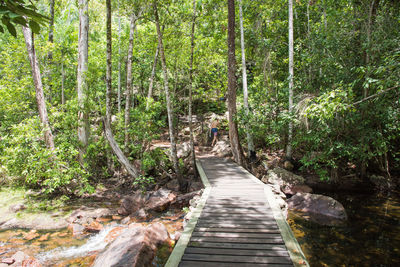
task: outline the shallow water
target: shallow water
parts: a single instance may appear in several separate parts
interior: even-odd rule
[[[103,250],[108,244],[105,240],[110,231],[121,226],[115,221],[105,220],[105,226],[99,233],[78,237],[73,237],[71,233],[66,229],[59,231],[38,231],[23,229],[16,229],[0,231],[0,259],[10,257],[18,251],[22,251],[31,256],[33,256],[45,266],[56,266],[60,267],[65,266],[90,266],[94,261],[99,252]],[[142,224],[147,224],[153,222],[160,222],[165,225],[172,238],[176,231],[182,227],[182,218],[184,213],[180,210],[173,210],[160,214],[154,214],[150,221]],[[171,245],[166,245],[157,251],[157,255],[153,262],[152,266],[163,266],[168,258],[172,250]]]
[[[332,227],[319,225],[305,220],[294,213],[289,213],[289,223],[307,258],[311,266],[377,266],[381,267],[400,266],[400,197],[397,193],[390,196],[367,195],[357,194],[341,194],[323,193],[319,193],[330,196],[342,203],[345,208],[348,215],[348,222],[341,226]]]

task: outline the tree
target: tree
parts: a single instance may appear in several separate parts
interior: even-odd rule
[[[173,115],[174,117],[172,105],[170,97],[168,81],[168,73],[165,56],[163,44],[163,37],[160,26],[158,13],[157,6],[157,2],[154,0],[153,5],[155,19],[158,38],[159,47],[160,51],[160,56],[163,73],[164,81],[164,86],[167,106],[168,120],[169,132],[171,148],[171,154],[173,163],[173,167],[178,179],[180,190],[185,190],[186,184],[183,178],[180,173],[177,154],[176,144],[174,132],[173,121]]]
[[[86,148],[88,144],[89,136],[89,125],[88,102],[88,45],[89,27],[88,4],[88,0],[79,0],[79,27],[78,50],[78,60],[77,83],[78,104],[79,108],[78,115],[79,122],[78,129],[78,138],[80,142],[80,160],[82,164],[84,156],[86,152]]]
[[[289,0],[288,17],[289,15],[289,27],[288,25],[289,33],[289,50],[288,48],[289,56],[289,113],[292,114],[293,108],[293,90],[294,84],[293,80],[294,72],[294,60],[293,37],[293,0]],[[286,157],[289,159],[293,158],[292,157],[292,148],[293,126],[293,122],[289,120],[288,133],[288,142],[286,152]]]
[[[157,44],[157,46],[153,62],[152,70],[151,75],[149,81],[149,86],[147,98],[146,109],[147,110],[149,109],[151,98],[152,100],[153,91],[153,87],[156,70],[157,65],[157,61],[159,52],[159,44]]]
[[[239,139],[237,125],[235,121],[236,110],[236,78],[235,74],[236,70],[235,47],[235,0],[228,0],[228,113],[229,133],[229,137],[232,151],[234,159],[238,164],[243,165],[244,163],[243,158],[243,154]]]
[[[50,127],[47,111],[43,90],[43,88],[39,66],[36,56],[34,40],[34,35],[28,27],[22,27],[24,37],[29,58],[30,62],[33,79],[36,91],[36,100],[38,108],[40,120],[43,128],[45,142],[48,148],[53,151],[55,148],[53,136]]]
[[[125,95],[126,99],[125,106],[125,127],[124,131],[125,133],[125,137],[124,142],[125,152],[128,152],[129,138],[130,111],[131,101],[131,94],[133,86],[132,75],[133,52],[133,48],[134,34],[136,27],[136,22],[141,14],[140,10],[137,16],[134,11],[132,11],[130,23],[129,43],[128,52],[128,57],[126,70],[127,72],[127,81]]]
[[[117,157],[122,166],[126,167],[125,168],[132,177],[136,178],[139,176],[139,172],[136,167],[132,165],[123,153],[119,147],[113,136],[111,128],[111,103],[112,81],[112,30],[111,19],[112,15],[111,8],[111,0],[106,0],[106,8],[107,12],[106,23],[107,47],[106,55],[107,59],[106,70],[106,116],[104,120],[104,128],[106,137],[114,153]]]
[[[189,119],[190,139],[190,146],[192,157],[192,167],[195,174],[197,177],[195,158],[194,140],[193,133],[192,112],[192,101],[193,79],[193,68],[194,50],[195,42],[194,44],[195,35],[196,13],[196,0],[193,0],[193,14],[191,32],[191,47],[189,77],[189,93],[188,114]]]
[[[242,66],[243,91],[244,105],[246,117],[250,116],[249,115],[248,93],[247,82],[246,64],[245,53],[244,35],[243,24],[243,23],[242,0],[239,0],[240,23],[241,43]],[[256,160],[256,152],[255,154],[253,139],[250,131],[250,127],[247,119],[245,123],[247,137],[248,147],[249,158],[252,160]]]

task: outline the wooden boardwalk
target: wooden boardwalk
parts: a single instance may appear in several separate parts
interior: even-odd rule
[[[294,237],[275,200],[270,188],[235,163],[225,159],[211,157],[198,160],[197,165],[202,180],[206,188],[193,214],[166,265],[167,267],[186,266],[267,266],[308,266],[300,247]]]

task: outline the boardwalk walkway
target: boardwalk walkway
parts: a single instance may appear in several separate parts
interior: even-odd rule
[[[193,214],[166,265],[168,267],[183,266],[222,266],[308,266],[299,246],[274,199],[271,189],[234,162],[224,159],[212,157],[197,160],[197,166],[203,182],[206,188]]]

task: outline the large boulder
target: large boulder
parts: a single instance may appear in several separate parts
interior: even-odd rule
[[[214,146],[212,150],[212,152],[216,154],[217,156],[222,157],[227,157],[231,155],[232,153],[229,141],[221,140],[222,141],[218,141]]]
[[[165,226],[159,223],[150,225],[147,227],[137,224],[130,227],[117,237],[96,259],[92,266],[96,267],[111,266],[116,266],[123,267],[127,266],[131,267],[136,266],[149,266],[156,254],[157,247],[168,241],[169,237],[168,232]]]
[[[303,193],[298,193],[286,201],[287,202],[289,210],[300,212],[305,215],[305,218],[313,221],[320,224],[327,225],[336,225],[345,222],[347,219],[347,215],[343,205],[331,197],[317,194]]]
[[[129,215],[137,211],[143,207],[146,200],[146,198],[141,192],[137,192],[135,195],[126,197],[121,200],[120,206],[118,210],[118,214],[123,215]]]
[[[106,208],[94,208],[83,206],[77,210],[74,211],[70,216],[67,221],[70,223],[87,224],[89,224],[94,220],[98,218],[105,217],[113,215],[114,212],[110,209]]]
[[[148,200],[145,204],[145,209],[150,210],[158,211],[162,211],[169,207],[170,204],[176,199],[176,195],[170,190],[162,188],[151,194],[149,199]]]
[[[271,184],[275,185],[278,185],[283,193],[287,194],[291,194],[295,193],[293,189],[296,188],[295,186],[305,186],[305,179],[302,177],[282,168],[278,167],[268,171],[267,175],[262,178],[262,182]],[[299,190],[303,188],[297,187]],[[307,188],[305,192],[309,192]]]

